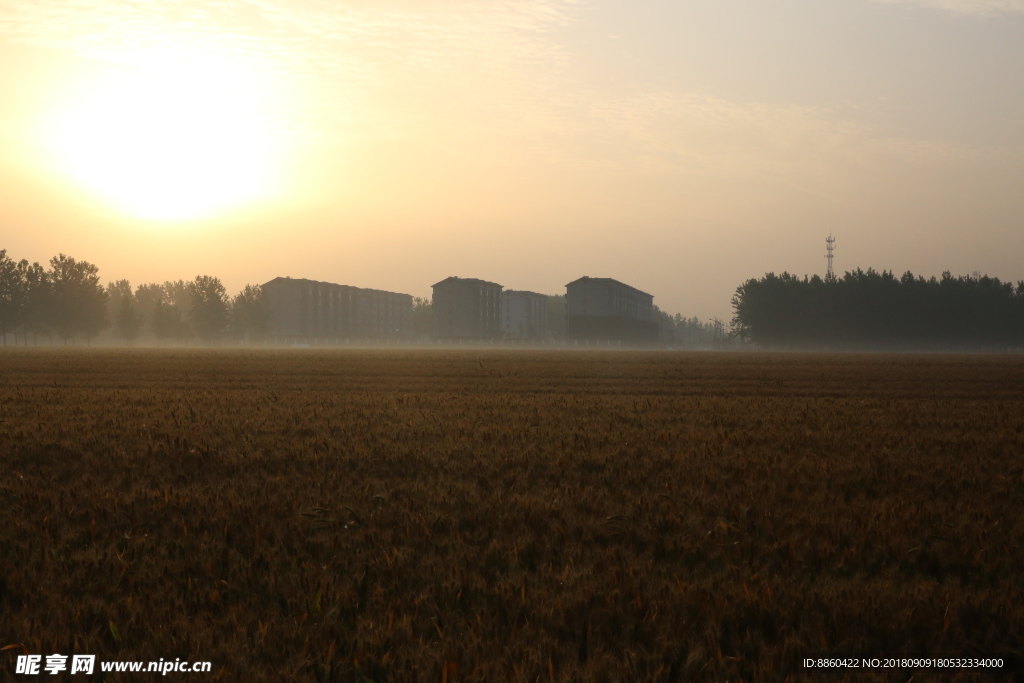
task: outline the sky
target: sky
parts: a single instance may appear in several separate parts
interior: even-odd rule
[[[926,275],[983,273],[1016,282],[1024,275],[1024,0],[221,0],[0,0],[0,246],[16,259],[44,262],[59,252],[95,263],[104,281],[126,278],[133,283],[219,276],[230,292],[283,275],[430,296],[430,285],[452,275],[483,278],[511,288],[558,294],[578,276],[613,277],[654,295],[656,305],[672,314],[728,319],[736,286],[766,273],[825,274],[825,236],[836,236],[835,271],[870,267]]]

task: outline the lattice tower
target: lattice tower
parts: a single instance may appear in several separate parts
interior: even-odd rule
[[[826,239],[826,247],[827,251],[826,258],[828,263],[827,268],[827,279],[830,281],[835,279],[833,268],[833,255],[835,239],[831,234]]]

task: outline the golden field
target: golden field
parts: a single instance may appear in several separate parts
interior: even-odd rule
[[[192,680],[271,681],[617,681],[942,680],[991,680],[982,673],[884,670],[826,674],[802,669],[803,656],[997,655],[1018,671],[1024,652],[1024,362],[1020,356],[730,354],[657,352],[141,350],[6,349],[0,359],[0,648],[0,679],[30,680],[13,674],[16,654],[92,653],[102,660],[212,660],[214,674],[170,674]],[[125,674],[67,680],[129,680]]]

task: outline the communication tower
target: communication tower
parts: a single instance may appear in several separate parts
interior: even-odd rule
[[[835,278],[833,268],[833,255],[835,239],[831,234],[826,239],[826,245],[827,253],[826,257],[828,262],[826,279],[832,282]]]

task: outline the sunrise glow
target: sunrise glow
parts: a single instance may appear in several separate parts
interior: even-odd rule
[[[128,215],[158,221],[174,221],[203,218],[270,197],[275,191],[280,168],[280,137],[264,108],[268,90],[242,71],[184,55],[164,55],[157,58],[135,59],[132,67],[109,72],[87,82],[74,84],[64,101],[44,120],[43,141],[58,170],[104,201]]]
[[[287,275],[430,297],[432,284],[451,275],[482,278],[518,290],[553,293],[580,276],[609,276],[656,295],[660,309],[704,320],[730,320],[737,284],[766,273],[825,274],[824,237],[837,235],[836,274],[860,267],[927,274],[980,272],[1017,282],[1024,239],[1020,178],[1024,177],[1024,91],[1019,85],[1024,54],[1024,0],[875,0],[622,3],[609,0],[269,0],[213,3],[86,0],[9,0],[0,13],[0,95],[0,248],[41,264],[62,251],[101,264],[104,278],[163,282],[215,271],[230,289]]]

